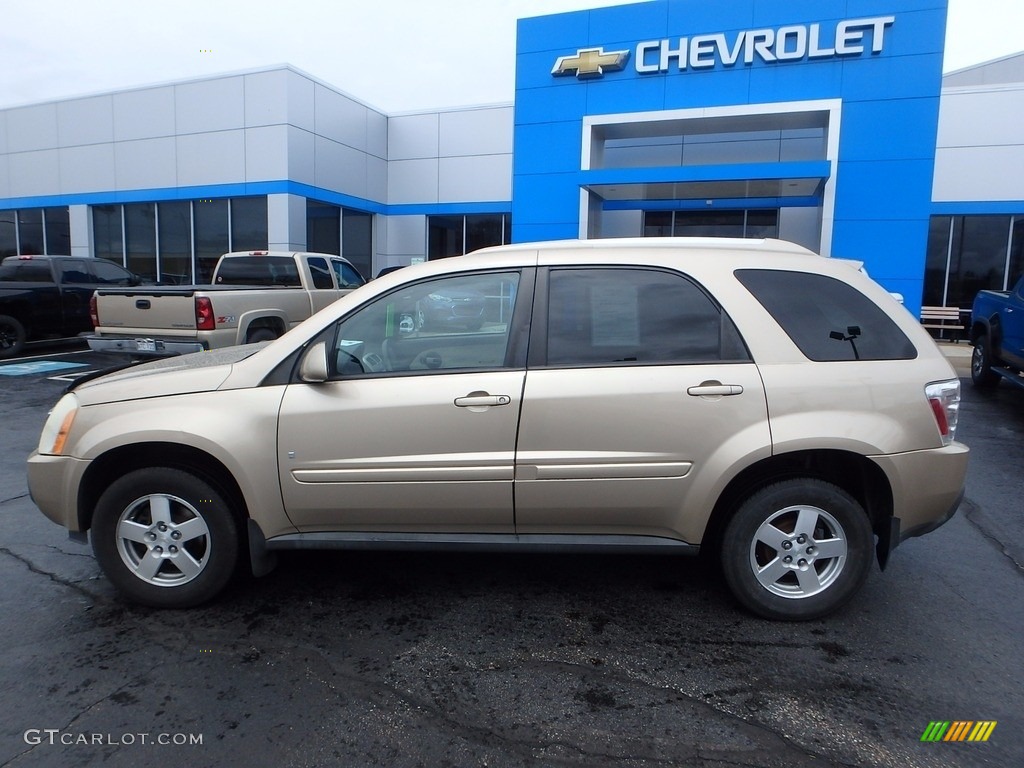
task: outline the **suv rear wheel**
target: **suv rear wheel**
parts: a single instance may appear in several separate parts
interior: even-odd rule
[[[760,489],[744,501],[726,527],[721,552],[724,575],[735,597],[751,611],[766,618],[786,620],[804,620],[818,618],[834,611],[847,602],[863,584],[870,570],[874,540],[868,517],[858,502],[837,486],[815,479],[803,478],[783,481]]]
[[[134,470],[112,483],[99,499],[95,510],[91,539],[97,560],[110,581],[124,593],[137,602],[157,607],[186,608],[208,601],[223,589],[233,574],[239,559],[239,538],[234,516],[221,494],[204,480],[182,470],[158,467]]]

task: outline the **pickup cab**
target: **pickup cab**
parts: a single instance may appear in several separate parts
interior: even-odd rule
[[[972,307],[970,338],[973,348],[971,370],[973,384],[982,388],[995,386],[1002,378],[1024,388],[1024,376],[1020,375],[1024,367],[1024,275],[1011,291],[982,290],[978,293]]]
[[[20,353],[28,341],[58,337],[72,337],[92,329],[89,313],[90,297],[97,288],[139,285],[140,278],[122,267],[101,259],[55,255],[24,255],[5,257],[0,265],[0,359],[11,357]]]
[[[93,351],[126,353],[135,356],[170,356],[274,339],[365,282],[357,270],[343,257],[320,253],[253,251],[223,254],[216,267],[212,285],[110,289],[97,290],[92,299],[92,321],[96,331],[86,340]]]

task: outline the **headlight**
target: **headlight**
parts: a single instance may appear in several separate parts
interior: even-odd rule
[[[78,399],[72,392],[62,397],[50,412],[42,431],[38,447],[38,453],[49,455],[62,455],[66,441],[79,407]]]

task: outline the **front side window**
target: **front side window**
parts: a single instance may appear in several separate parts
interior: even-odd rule
[[[736,277],[774,318],[807,359],[818,361],[877,360],[912,359],[917,356],[916,349],[894,321],[871,300],[846,283],[825,275],[777,270],[737,270]]]
[[[352,288],[364,285],[365,281],[358,271],[347,263],[339,260],[332,260],[331,265],[334,271],[338,286],[341,288]]]
[[[115,265],[105,261],[99,260],[95,260],[88,265],[94,276],[94,281],[99,284],[118,285],[122,285],[126,286],[132,284],[132,275],[125,270]]]
[[[557,269],[550,272],[547,326],[547,365],[552,366],[691,363],[749,360],[748,355],[732,322],[724,312],[700,287],[681,275],[653,270],[589,269]]]
[[[517,272],[446,277],[403,287],[358,310],[337,325],[331,358],[332,374],[343,377],[395,373],[424,373],[497,369],[505,367],[508,356],[511,319],[517,296],[520,276]]]

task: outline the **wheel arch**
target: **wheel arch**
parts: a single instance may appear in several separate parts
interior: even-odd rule
[[[892,538],[893,494],[888,478],[879,466],[863,455],[841,450],[806,450],[776,455],[762,460],[747,468],[731,480],[720,495],[713,509],[706,528],[702,546],[715,555],[721,547],[723,533],[729,520],[745,499],[762,488],[778,481],[804,477],[822,480],[839,487],[855,499],[867,513],[873,532],[878,536],[877,551],[880,566],[884,568],[890,551],[896,543]]]
[[[236,518],[240,532],[246,530],[246,521],[250,516],[241,488],[228,468],[215,457],[193,446],[161,442],[152,442],[125,445],[114,448],[94,459],[83,477],[78,489],[77,508],[79,530],[84,532],[90,528],[97,501],[112,481],[134,470],[155,467],[166,467],[181,470],[195,475],[212,485],[226,497]]]
[[[265,328],[272,330],[279,337],[288,331],[288,321],[284,313],[268,313],[259,310],[243,314],[239,319],[239,330],[238,339],[239,343],[245,343],[251,333],[257,330]]]

